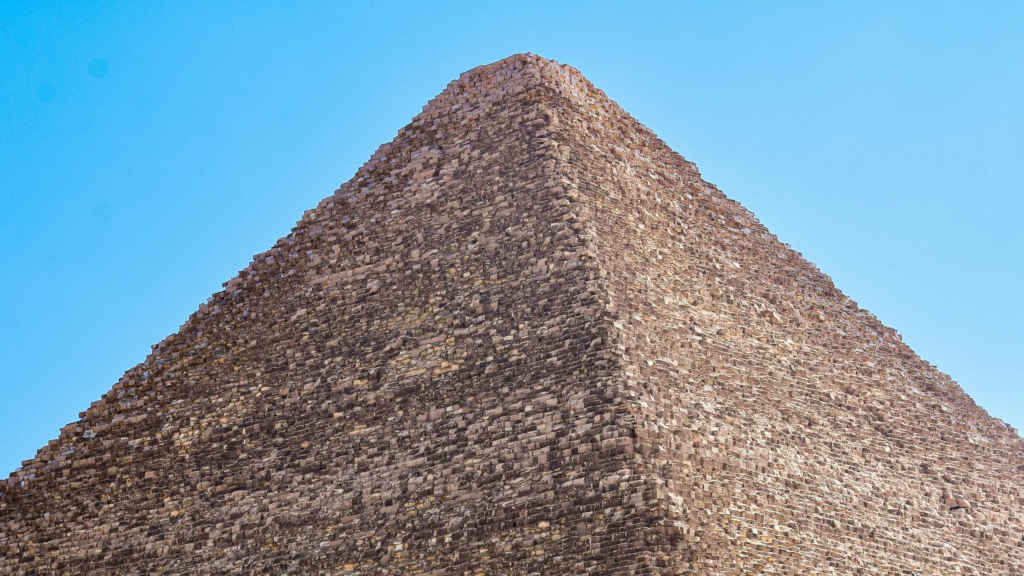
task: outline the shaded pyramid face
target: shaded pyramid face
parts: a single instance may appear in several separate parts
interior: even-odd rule
[[[696,170],[570,68],[528,54],[469,71],[453,83],[340,189],[303,217],[292,233],[252,263],[35,457],[0,485],[0,574],[1020,574],[1024,569],[1023,447],[1016,432],[978,408],[953,382],[917,357],[895,334],[835,289],[828,278],[768,233],[751,214],[702,180]]]

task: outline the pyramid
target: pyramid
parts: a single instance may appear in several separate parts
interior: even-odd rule
[[[1024,574],[1024,447],[1018,433],[980,408],[949,378],[919,358],[897,335],[835,288],[829,278],[768,232],[750,213],[702,179],[698,171],[571,68],[528,53],[471,70],[452,83],[338,190],[304,215],[292,232],[250,264],[32,459],[0,483],[0,574],[715,574]]]

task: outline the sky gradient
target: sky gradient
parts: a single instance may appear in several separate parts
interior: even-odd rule
[[[711,2],[408,3],[402,4],[271,2],[38,3],[7,0],[0,10],[0,478],[18,466],[103,393],[257,254],[288,233],[303,212],[331,193],[462,71],[520,52],[533,52],[573,66],[700,169],[705,178],[752,211],[770,230],[833,278],[838,288],[899,332],[916,352],[958,382],[982,407],[1018,428],[1024,427],[1024,199],[1024,2],[817,3]]]

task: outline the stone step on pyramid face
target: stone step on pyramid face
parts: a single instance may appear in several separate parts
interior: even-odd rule
[[[252,263],[37,455],[0,486],[0,574],[60,573],[443,574],[1018,573],[1022,572],[1021,442],[1015,432],[983,412],[949,379],[919,359],[894,333],[839,292],[828,278],[781,242],[573,69],[533,55],[519,55],[463,74],[333,195],[305,214],[292,233]]]

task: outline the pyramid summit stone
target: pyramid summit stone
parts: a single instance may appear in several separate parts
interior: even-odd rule
[[[304,215],[293,232],[255,260],[54,440],[0,485],[0,574],[1024,574],[1024,447],[1016,432],[978,407],[953,381],[922,360],[891,330],[836,289],[830,280],[709,183],[688,163],[571,68],[533,55],[519,55],[469,71],[453,82],[338,190]]]

